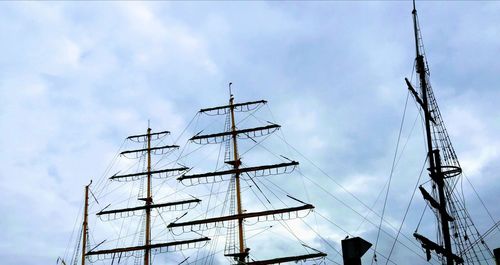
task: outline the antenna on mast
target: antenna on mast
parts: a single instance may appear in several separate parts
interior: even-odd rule
[[[230,96],[231,98],[233,96],[231,86],[232,86],[232,82],[229,82],[229,86],[228,84]]]

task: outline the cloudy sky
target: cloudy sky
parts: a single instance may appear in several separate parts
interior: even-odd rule
[[[326,2],[90,2],[0,2],[0,144],[1,148],[0,217],[0,258],[2,264],[54,264],[58,256],[64,256],[82,202],[83,188],[91,179],[99,179],[127,135],[143,132],[150,120],[153,128],[172,130],[174,140],[187,127],[187,135],[199,132],[188,125],[198,109],[227,103],[227,82],[233,82],[233,89],[238,101],[265,99],[269,101],[269,119],[282,125],[283,136],[298,152],[292,151],[294,157],[302,162],[301,170],[312,179],[323,181],[326,189],[361,213],[370,214],[351,194],[372,207],[378,213],[382,212],[382,200],[376,200],[388,179],[407,95],[403,77],[412,77],[414,53],[410,2],[406,1]],[[500,219],[499,199],[500,143],[500,92],[498,88],[500,67],[500,3],[492,1],[425,1],[418,4],[419,16],[434,90],[451,138],[465,172],[496,221]],[[405,148],[394,174],[385,215],[387,222],[399,226],[425,157],[420,123],[415,105],[410,97],[401,138]],[[327,237],[339,249],[337,239],[346,235],[343,229],[374,242],[378,228],[361,223],[362,218],[309,182],[310,198],[319,213],[329,216],[341,229],[321,220],[314,227],[332,235]],[[464,179],[464,195],[481,233],[494,224]],[[402,232],[411,237],[423,209],[422,198],[417,194],[408,222]],[[398,244],[392,260],[401,264],[413,254]],[[332,255],[333,260],[341,262],[339,255],[312,235],[312,245]],[[497,229],[486,241],[494,248],[500,246],[500,237]],[[386,254],[393,241],[382,236],[381,253]],[[377,224],[378,218],[368,216]]]

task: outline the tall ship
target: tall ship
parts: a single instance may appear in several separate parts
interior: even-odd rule
[[[294,181],[292,174],[304,175],[297,160],[275,151],[275,145],[263,145],[271,136],[276,135],[285,142],[280,125],[259,114],[269,103],[265,100],[236,102],[229,82],[229,99],[226,104],[200,109],[184,131],[174,140],[169,131],[152,131],[149,125],[145,133],[127,137],[115,158],[100,180],[85,187],[83,217],[73,237],[73,251],[58,260],[58,264],[70,265],[101,264],[129,264],[140,265],[169,264],[231,264],[242,265],[293,264],[338,264],[355,265],[361,264],[361,257],[367,249],[373,250],[372,264],[404,264],[393,262],[394,246],[398,243],[421,259],[406,264],[495,264],[495,256],[500,254],[488,246],[485,239],[489,234],[500,230],[500,223],[490,216],[494,224],[489,230],[480,232],[467,209],[461,186],[465,177],[447,131],[430,82],[430,72],[425,53],[414,0],[412,18],[416,58],[414,62],[416,81],[405,78],[406,85],[419,110],[424,130],[427,181],[419,179],[414,191],[421,194],[424,210],[414,233],[408,234],[401,233],[407,213],[397,228],[384,219],[385,204],[380,214],[356,197],[338,182],[333,182],[367,208],[367,214],[362,213],[334,194],[326,184],[307,178],[317,193],[324,193],[323,206],[332,198],[364,219],[358,227],[365,222],[379,230],[374,246],[355,236],[358,231],[347,231],[312,204],[307,194],[294,195],[282,183]],[[387,254],[377,247],[381,230],[394,241]],[[339,252],[341,238],[334,244],[330,236],[320,233],[322,227],[325,231],[340,229],[345,236]],[[419,229],[421,222],[436,223],[435,230]],[[397,232],[395,236],[383,229],[384,225]],[[381,219],[379,223],[369,218],[370,213]],[[316,225],[308,224],[312,212]],[[384,201],[388,199],[390,180]],[[312,240],[305,239],[303,235],[311,235]],[[400,233],[407,240],[402,243]],[[432,216],[423,215],[429,210]],[[337,219],[350,218],[338,215]],[[345,223],[358,220],[341,220]],[[334,225],[334,229],[324,229]]]
[[[145,133],[127,137],[125,142],[135,144],[136,148],[120,151],[117,160],[126,160],[119,166],[126,169],[114,174],[93,189],[90,184],[85,187],[85,204],[81,229],[72,259],[68,261],[61,259],[63,264],[217,264],[221,259],[230,264],[246,264],[259,265],[292,263],[323,264],[327,254],[312,247],[295,235],[288,221],[306,217],[315,207],[311,204],[294,197],[284,190],[282,194],[271,193],[266,178],[275,178],[280,175],[290,175],[300,163],[285,156],[278,156],[278,161],[271,163],[270,157],[262,154],[251,155],[252,149],[261,144],[262,140],[279,131],[280,125],[266,121],[260,126],[244,127],[245,119],[256,117],[255,113],[268,103],[264,100],[236,103],[231,92],[228,104],[220,106],[201,109],[196,116],[201,119],[214,118],[209,124],[218,123],[223,125],[222,130],[209,133],[200,132],[187,140],[188,144],[197,145],[193,150],[181,149],[177,144],[166,144],[170,131],[153,132],[149,127]],[[295,251],[290,255],[271,256],[267,246],[272,247],[272,236],[267,236],[264,243],[254,238],[276,226],[293,235],[302,251]],[[194,159],[202,170],[195,166],[190,167],[181,162],[194,152],[202,155]],[[214,158],[216,163],[214,171],[202,171]],[[107,202],[110,195],[124,197]],[[98,218],[92,223],[88,218]],[[294,250],[293,246],[285,249]]]

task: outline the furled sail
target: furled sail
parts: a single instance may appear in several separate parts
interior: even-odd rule
[[[160,179],[161,178],[166,178],[180,175],[183,172],[189,169],[188,167],[179,167],[177,168],[172,168],[168,169],[156,170],[148,172],[142,172],[129,174],[125,174],[119,175],[118,173],[114,175],[109,178],[111,180],[124,182],[128,181],[132,181],[139,180],[145,177],[150,173],[151,177]]]
[[[210,229],[216,227],[224,227],[225,222],[233,220],[242,220],[251,218],[255,218],[258,222],[261,221],[277,221],[286,220],[305,217],[311,211],[314,209],[314,206],[310,204],[304,204],[306,205],[295,207],[287,208],[255,212],[249,212],[245,213],[226,216],[197,220],[184,222],[174,223],[170,223],[167,227],[169,228],[182,227],[183,231],[200,231]],[[303,211],[307,211],[303,216],[299,213]],[[189,227],[186,230],[185,227]]]
[[[102,210],[96,214],[104,220],[113,220],[121,218],[129,217],[134,216],[142,216],[143,210],[150,209],[156,209],[158,213],[169,211],[182,211],[194,208],[198,204],[202,201],[199,199],[189,199],[191,200],[186,200],[166,203],[146,205],[135,207],[118,209],[110,210]]]
[[[202,238],[187,240],[181,240],[164,243],[153,244],[149,245],[144,245],[129,247],[118,248],[102,250],[90,251],[86,253],[86,257],[87,257],[92,261],[96,261],[108,259],[113,259],[119,255],[121,258],[134,256],[136,257],[140,257],[144,254],[144,250],[148,249],[152,251],[152,254],[164,253],[167,252],[180,251],[188,249],[199,248],[203,247],[211,239],[207,237]]]
[[[128,158],[137,158],[141,157],[147,153],[149,149],[150,154],[159,155],[163,155],[168,153],[174,150],[179,148],[179,146],[177,145],[166,145],[164,146],[152,147],[148,149],[148,148],[139,149],[135,150],[124,151],[119,154]]]
[[[215,144],[224,142],[230,139],[234,133],[238,138],[243,139],[254,138],[268,135],[278,130],[282,126],[275,124],[265,126],[238,130],[219,133],[204,135],[197,135],[193,136],[190,140],[198,144]]]
[[[202,109],[198,112],[203,113],[211,116],[218,115],[224,115],[229,113],[231,107],[233,107],[234,111],[239,112],[246,112],[254,110],[263,105],[267,103],[268,102],[264,100],[260,100],[258,101],[254,101],[242,103],[237,103],[232,105],[228,105]]]
[[[279,264],[287,262],[294,262],[296,263],[300,261],[322,258],[327,256],[327,254],[322,252],[308,254],[296,256],[283,257],[266,260],[254,261],[247,262],[244,264],[249,265],[262,265]]]
[[[218,182],[228,180],[232,177],[233,174],[243,174],[243,173],[247,174],[251,177],[259,177],[271,175],[283,174],[292,172],[296,167],[299,163],[296,161],[290,161],[292,162],[277,164],[260,166],[240,168],[221,171],[212,172],[197,174],[184,174],[177,179],[185,185],[189,186],[198,184],[202,184]]]
[[[162,132],[150,133],[149,135],[147,134],[133,135],[126,138],[126,139],[131,141],[140,143],[144,143],[148,141],[148,135],[150,138],[150,140],[157,140],[162,138],[170,134],[170,132],[168,131],[160,131]]]

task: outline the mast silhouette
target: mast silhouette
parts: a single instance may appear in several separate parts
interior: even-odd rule
[[[439,149],[434,149],[431,128],[431,111],[429,107],[427,75],[427,69],[421,49],[420,37],[417,16],[417,12],[415,4],[415,0],[413,0],[413,8],[412,12],[414,31],[416,54],[416,69],[420,83],[421,93],[422,97],[421,104],[424,114],[425,128],[430,176],[436,185],[438,192],[439,203],[435,202],[431,202],[431,204],[437,211],[440,217],[438,218],[440,222],[442,237],[444,242],[443,255],[445,257],[447,265],[453,265],[454,261],[457,257],[453,254],[452,250],[449,226],[449,222],[454,220],[447,212],[447,199],[445,193],[445,177],[441,169],[441,162]],[[425,241],[422,236],[415,233],[415,237]],[[430,196],[425,196],[423,197],[430,201],[435,200]],[[426,192],[421,186],[422,193]],[[434,248],[440,247],[442,246],[434,246]]]
[[[431,260],[431,250],[441,256],[443,264],[449,265],[466,263],[475,264],[483,264],[492,254],[473,223],[461,197],[455,193],[455,189],[458,179],[462,175],[462,170],[441,116],[429,79],[430,73],[425,57],[417,13],[414,0],[412,14],[416,56],[415,62],[420,88],[419,93],[406,77],[405,80],[409,90],[421,108],[424,118],[428,167],[429,175],[432,181],[432,190],[430,194],[423,186],[419,187],[423,197],[434,211],[439,225],[438,238],[439,244],[414,231],[414,236],[426,251],[427,260]]]

